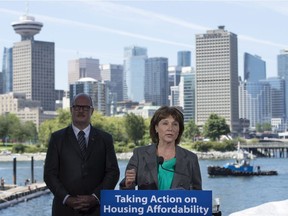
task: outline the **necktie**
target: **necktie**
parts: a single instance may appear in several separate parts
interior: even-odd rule
[[[80,148],[82,154],[85,159],[86,156],[86,143],[85,136],[85,132],[81,131],[79,131],[78,136],[78,141]]]

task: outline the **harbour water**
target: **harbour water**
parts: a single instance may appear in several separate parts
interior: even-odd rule
[[[220,208],[223,216],[227,216],[231,213],[253,207],[268,202],[288,199],[288,186],[287,182],[288,176],[288,158],[258,158],[250,162],[255,166],[260,165],[262,170],[278,170],[278,176],[262,176],[240,177],[209,177],[207,174],[207,166],[212,165],[221,165],[234,160],[200,160],[200,165],[202,174],[203,186],[203,190],[212,190],[213,198],[220,198]],[[37,198],[33,199],[2,210],[0,210],[0,216],[13,216],[17,215],[26,216],[50,216],[53,196],[52,194],[47,194]],[[17,184],[22,186],[27,178],[31,178],[31,161],[17,161]],[[6,184],[12,184],[13,180],[13,161],[9,162],[0,162],[0,177],[4,177]],[[43,181],[43,161],[34,161],[34,179],[39,182]],[[124,171],[128,160],[119,160],[119,164],[121,172],[121,178],[123,178]],[[287,208],[287,215],[288,213],[288,206]],[[116,189],[119,189],[117,185]]]

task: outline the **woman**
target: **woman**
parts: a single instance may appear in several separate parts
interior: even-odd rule
[[[197,155],[188,150],[178,146],[184,129],[184,118],[182,112],[175,107],[161,106],[155,113],[150,122],[150,136],[152,140],[152,144],[147,146],[141,147],[134,149],[133,154],[128,163],[126,168],[125,177],[120,184],[120,189],[135,189],[136,185],[140,189],[158,190],[179,189],[184,189],[188,190],[192,189],[197,190],[202,190],[202,183],[200,170]]]

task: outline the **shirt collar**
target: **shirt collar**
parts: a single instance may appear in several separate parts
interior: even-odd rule
[[[86,139],[88,137],[89,137],[91,127],[90,123],[87,127],[82,130],[85,134]],[[79,129],[74,125],[72,123],[72,128],[76,137],[77,137],[78,133],[79,133],[80,129]]]

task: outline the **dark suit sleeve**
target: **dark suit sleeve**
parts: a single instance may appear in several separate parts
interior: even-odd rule
[[[44,180],[47,186],[55,196],[59,197],[62,201],[68,193],[67,191],[59,179],[59,157],[60,153],[59,152],[61,148],[61,140],[63,140],[59,137],[63,137],[59,131],[58,133],[54,133],[51,135],[49,143],[45,161],[44,170]],[[57,136],[57,134],[59,135],[61,136]]]
[[[133,153],[126,167],[124,175],[125,176],[126,170],[135,169],[137,175],[137,167],[137,166],[139,158],[138,153],[138,148],[137,148],[133,150]],[[125,177],[121,180],[121,181],[119,185],[120,189],[123,190],[131,189],[135,189],[135,188],[137,184],[137,182],[136,182],[133,184],[129,188],[125,187],[125,179],[126,181]],[[136,177],[136,181],[137,181],[137,176]]]

